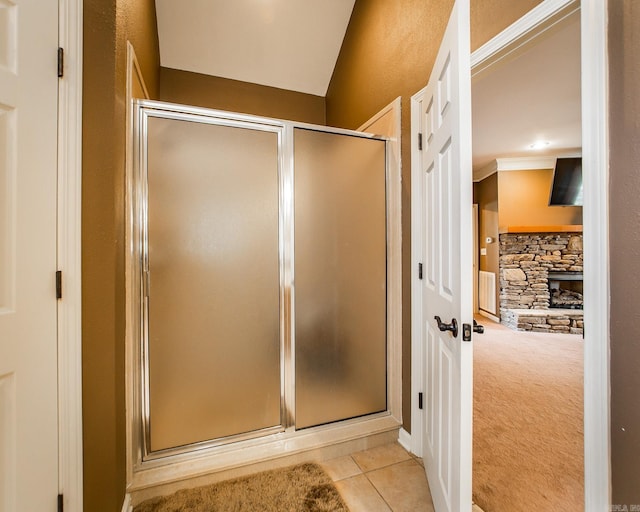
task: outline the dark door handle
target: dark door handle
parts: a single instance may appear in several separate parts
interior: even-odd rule
[[[485,333],[484,332],[484,326],[479,324],[478,324],[476,320],[473,320],[473,332],[481,334]]]
[[[443,322],[439,316],[434,316],[437,323],[438,327],[441,332],[450,331],[455,339],[458,334],[458,326],[457,321],[454,317],[449,324]]]

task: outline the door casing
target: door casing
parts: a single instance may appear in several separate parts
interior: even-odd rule
[[[533,34],[542,30],[564,13],[580,8],[581,16],[582,119],[584,204],[583,210],[584,254],[589,264],[585,266],[585,318],[589,319],[589,328],[585,329],[584,360],[584,391],[585,509],[588,512],[608,509],[611,497],[610,437],[609,332],[609,305],[608,204],[609,200],[608,183],[609,156],[608,139],[608,106],[607,3],[599,0],[546,0],[471,54],[472,74],[499,56],[516,47]],[[423,321],[419,281],[416,271],[420,258],[418,250],[421,245],[418,216],[422,210],[420,195],[412,190],[412,344],[411,439],[409,443],[414,454],[423,456],[423,413],[418,407],[417,394],[423,387],[425,377],[422,363],[424,355],[420,334]],[[419,128],[412,101],[411,140],[417,140]],[[419,158],[418,150],[412,147],[412,160]],[[419,178],[412,169],[412,183],[419,183]]]
[[[62,271],[63,281],[63,297],[58,303],[58,405],[59,427],[59,492],[63,497],[64,511],[81,512],[83,508],[82,396],[81,317],[81,194],[82,164],[82,106],[83,0],[58,0],[59,47],[64,49],[64,72],[58,83],[58,172],[57,251],[58,269]]]

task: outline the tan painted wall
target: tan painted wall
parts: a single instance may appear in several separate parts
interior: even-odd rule
[[[160,99],[165,101],[211,108],[323,125],[325,124],[325,101],[323,97],[217,77],[162,67],[160,73]]]
[[[83,119],[82,289],[83,384],[84,510],[94,512],[115,512],[121,510],[125,489],[125,405],[124,382],[124,181],[126,40],[132,40],[151,95],[157,95],[159,60],[154,0],[142,0],[131,2],[124,0],[84,0]]]
[[[157,96],[157,44],[152,0],[126,3],[122,0],[84,0],[83,203],[83,398],[85,511],[120,511],[124,488],[124,376],[123,372],[124,302],[123,274],[124,62],[124,40],[128,33],[132,37],[151,95]],[[640,456],[640,407],[636,396],[640,385],[640,346],[636,340],[640,327],[640,272],[636,264],[640,250],[640,203],[640,142],[640,37],[640,5],[634,0],[610,0],[609,5],[611,152],[611,321],[612,462],[614,504],[640,504],[640,473],[636,467]],[[425,84],[453,0],[358,0],[327,100],[327,123],[355,128],[398,95],[403,96],[403,133],[408,133],[408,97]],[[540,2],[536,0],[472,0],[472,48],[476,48]],[[406,270],[404,280],[404,377],[405,427],[409,429],[410,280]],[[409,141],[405,135],[403,144],[404,264],[409,269]]]
[[[640,388],[640,344],[638,337],[640,330],[640,269],[638,265],[640,254],[640,19],[640,3],[636,0],[609,0],[609,11],[610,157],[610,220],[611,290],[611,417],[612,481],[613,503],[621,505],[640,505],[640,400],[637,395]]]
[[[509,25],[526,14],[532,9],[539,4],[543,0],[518,0],[514,1],[502,0],[470,0],[471,6],[471,45],[472,51],[478,48],[488,41]]]
[[[564,225],[582,225],[582,207],[576,206],[548,206],[553,177],[553,169],[543,170],[503,171],[498,172],[498,195],[500,199],[498,222],[501,230],[509,226],[541,226]]]
[[[402,96],[402,170],[403,295],[403,420],[405,429],[410,431],[410,336],[411,330],[410,307],[410,136],[410,96],[426,85],[454,0],[357,0],[329,88],[326,100],[328,125],[349,128],[356,128],[397,97]],[[538,4],[542,0],[471,0],[471,30],[472,50],[480,46]]]
[[[499,242],[498,217],[500,205],[498,193],[498,174],[494,173],[480,182],[474,184],[474,203],[478,204],[479,215],[478,232],[479,242],[478,244],[479,248],[486,248],[487,252],[486,256],[479,255],[479,270],[493,272],[496,276],[496,309],[499,303]],[[492,237],[493,243],[486,243],[486,237]],[[499,312],[495,310],[496,316]]]

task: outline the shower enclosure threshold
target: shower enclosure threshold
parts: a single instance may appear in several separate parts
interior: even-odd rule
[[[389,413],[381,413],[371,416],[295,431],[287,431],[245,441],[209,448],[202,449],[148,461],[143,461],[135,467],[128,489],[130,493],[185,480],[202,477],[208,481],[232,478],[271,467],[275,464],[283,466],[304,461],[321,461],[392,442],[397,440],[401,423]]]

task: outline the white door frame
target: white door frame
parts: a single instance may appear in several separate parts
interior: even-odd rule
[[[608,66],[607,43],[607,3],[600,0],[581,0],[581,13],[582,121],[584,204],[583,212],[585,268],[585,317],[589,319],[584,339],[584,392],[585,512],[608,511],[611,496],[609,376],[609,294],[608,213],[609,192],[608,183],[609,156],[608,149]],[[421,209],[419,191],[412,190],[412,379],[411,445],[413,453],[423,456],[422,413],[418,407],[417,394],[422,387],[423,376],[421,331],[422,309],[417,273],[419,240],[421,236],[419,217]],[[577,0],[544,0],[544,1],[476,51],[471,54],[472,72],[480,70],[490,61],[505,55],[521,44],[531,32],[545,26],[566,11],[574,9],[578,4]],[[417,138],[418,122],[412,103],[411,136]],[[419,183],[418,177],[412,175],[412,183]],[[412,152],[412,159],[420,158]]]
[[[83,506],[82,415],[81,304],[81,194],[82,160],[82,43],[83,31],[82,0],[59,0],[59,46],[64,49],[64,75],[59,81],[58,104],[58,155],[57,268],[63,272],[63,297],[58,302],[58,388],[59,442],[59,493],[63,495],[64,510],[70,512],[82,512]]]

